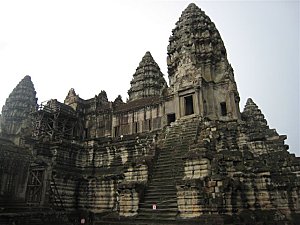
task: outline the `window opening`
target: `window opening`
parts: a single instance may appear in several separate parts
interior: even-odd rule
[[[227,115],[227,111],[226,102],[221,102],[220,104],[221,110],[221,114],[222,116],[226,116]]]
[[[149,131],[151,131],[152,127],[151,126],[151,119],[149,119],[148,122]]]
[[[168,114],[167,117],[167,125],[169,125],[173,122],[175,122],[176,118],[175,113],[171,114]]]
[[[114,136],[117,137],[119,136],[120,132],[120,126],[116,126],[115,128],[114,126]]]

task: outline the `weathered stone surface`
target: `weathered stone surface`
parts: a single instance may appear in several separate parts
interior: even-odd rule
[[[70,89],[64,103],[53,99],[37,108],[34,88],[29,76],[26,76],[11,94],[2,110],[1,122],[0,161],[0,222],[10,223],[14,220],[26,224],[37,223],[42,224],[50,219],[54,209],[58,220],[54,215],[51,224],[67,224],[68,220],[73,222],[83,218],[90,223],[95,220],[99,224],[122,224],[122,220],[130,224],[147,223],[156,224],[256,224],[299,224],[300,214],[300,159],[287,151],[288,147],[284,142],[287,136],[278,134],[275,129],[270,129],[263,114],[252,99],[248,99],[243,112],[239,111],[239,97],[232,69],[227,59],[225,48],[219,33],[214,25],[206,14],[194,4],[190,4],[183,12],[169,40],[168,53],[168,70],[170,87],[167,87],[162,73],[149,52],[145,54],[134,75],[129,92],[129,101],[124,103],[120,95],[112,102],[108,101],[106,92],[102,91],[92,99],[81,99],[74,89]],[[32,121],[32,127],[28,127],[28,121]]]

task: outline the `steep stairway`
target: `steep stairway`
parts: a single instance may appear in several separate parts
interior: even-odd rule
[[[182,159],[185,152],[188,151],[190,144],[192,144],[197,134],[199,124],[199,120],[197,117],[187,120],[180,120],[168,127],[165,133],[165,140],[162,146],[155,166],[150,179],[149,185],[145,192],[144,198],[141,202],[139,208],[139,214],[137,219],[142,220],[159,220],[172,221],[176,220],[178,213],[177,200],[176,181],[181,180],[184,175],[184,163]],[[152,209],[154,204],[157,209]]]

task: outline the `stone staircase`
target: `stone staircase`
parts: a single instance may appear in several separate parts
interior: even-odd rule
[[[139,214],[137,218],[139,220],[146,220],[175,221],[178,215],[177,198],[176,181],[181,180],[184,175],[184,163],[182,159],[184,153],[188,151],[190,144],[192,144],[197,135],[197,131],[199,124],[199,118],[193,118],[188,120],[180,120],[168,127],[165,133],[165,140],[160,151],[159,155],[150,180],[149,185],[145,192],[144,198],[141,202],[139,208]],[[153,209],[153,205],[156,205],[156,209]]]

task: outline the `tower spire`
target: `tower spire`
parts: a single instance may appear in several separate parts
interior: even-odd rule
[[[255,128],[259,127],[268,128],[267,122],[262,112],[261,111],[251,98],[248,98],[243,112],[242,113],[242,118],[247,121],[247,124],[250,125]]]
[[[192,2],[182,13],[176,25],[175,29],[173,29],[171,37],[169,38],[168,55],[168,70],[170,82],[170,86],[173,86],[176,81],[180,80],[180,68],[185,67],[194,67],[198,69],[198,75],[203,77],[205,80],[210,81],[218,79],[222,72],[221,69],[229,67],[228,66],[226,50],[220,35],[214,24],[206,14],[197,6]],[[215,71],[211,71],[213,64],[215,68]]]
[[[26,128],[30,126],[30,122],[27,120],[31,111],[35,110],[37,103],[36,92],[30,76],[26,75],[18,84],[13,90],[9,96],[6,100],[5,104],[2,109],[1,130],[2,136],[10,137],[21,133],[21,128]]]
[[[147,51],[138,66],[131,82],[131,86],[129,90],[128,91],[129,97],[129,101],[147,97],[156,96],[161,94],[163,89],[166,85],[166,82],[160,69],[158,65],[153,58],[150,52],[148,51]]]
[[[177,93],[182,99],[178,99],[177,102],[186,102],[188,96],[184,96],[184,92],[192,96],[189,106],[200,103],[200,107],[191,111],[213,120],[218,119],[238,119],[240,116],[239,105],[239,96],[233,74],[233,70],[227,59],[226,50],[220,35],[214,24],[206,14],[197,6],[192,2],[182,13],[169,39],[167,63],[168,67],[168,73],[170,88],[173,93]],[[178,112],[182,117],[182,111],[178,111]]]

